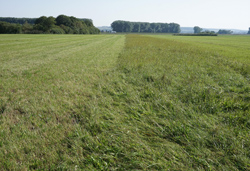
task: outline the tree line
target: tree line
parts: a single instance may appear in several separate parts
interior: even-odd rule
[[[79,19],[75,17],[71,16],[71,17],[64,15],[59,15],[58,17],[54,18],[55,17],[50,17],[42,16],[36,19],[26,18],[0,18],[0,33],[5,34],[18,34],[22,33],[31,34],[41,34],[45,33],[50,34],[99,34],[100,32],[99,28],[94,27],[92,20],[88,19]]]
[[[194,34],[190,33],[184,33],[182,34],[178,33],[176,34],[172,34],[175,36],[218,36],[218,34],[212,33],[198,33]]]
[[[139,22],[133,22],[125,21],[117,20],[119,21],[114,21],[111,25],[113,31],[120,32],[124,32],[131,33],[129,32],[136,33],[178,33],[182,30],[180,30],[180,25],[175,23],[157,23]]]
[[[234,32],[230,30],[220,30],[219,29],[218,34],[232,34]]]
[[[214,33],[216,32],[207,30],[203,31],[203,29],[197,26],[196,25],[193,29],[195,34],[198,34],[203,33],[207,34],[211,33],[212,34],[216,34]],[[225,30],[221,29],[216,33],[219,34],[231,34],[234,32],[230,30]]]

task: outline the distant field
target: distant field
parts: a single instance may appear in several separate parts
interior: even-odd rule
[[[158,35],[153,37],[161,38],[165,38],[170,40],[174,40],[180,42],[187,43],[200,49],[207,52],[220,55],[221,56],[229,57],[238,61],[250,63],[250,36],[248,35],[220,35],[217,37],[188,37],[182,36],[178,37],[170,35]]]
[[[0,167],[4,170],[112,170],[250,170],[250,40],[250,36],[187,37],[166,35],[20,35],[0,35]]]

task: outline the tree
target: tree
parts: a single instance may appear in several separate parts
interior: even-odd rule
[[[114,21],[111,25],[111,26],[113,30],[114,31],[119,32],[123,32],[123,27],[122,29],[123,25],[123,21]]]
[[[22,32],[25,33],[32,33],[33,27],[33,26],[34,25],[30,24],[26,21],[22,26]]]
[[[250,27],[249,30],[247,34],[250,34]]]
[[[171,23],[174,28],[173,31],[173,33],[180,33],[181,32],[180,25],[179,24]]]
[[[169,25],[169,33],[180,33],[181,29],[180,31],[180,25],[179,24],[171,23]]]
[[[232,34],[234,32],[230,30],[220,30],[219,29],[218,34]]]
[[[55,23],[55,18],[53,17],[48,17],[48,18],[44,16],[43,16],[39,18],[35,21],[35,26],[33,27],[37,30],[39,30],[45,32],[49,32],[51,28],[52,29],[54,27],[56,22]]]
[[[192,29],[194,29],[194,33],[196,34],[200,33],[203,29],[197,26],[196,26]]]
[[[54,27],[56,22],[54,17],[48,17],[45,21],[44,23],[45,31],[49,31],[50,29]]]
[[[22,32],[21,26],[20,24],[16,24],[4,22],[0,22],[0,34],[18,34]]]
[[[7,23],[21,24],[22,25],[26,23],[26,22],[30,24],[34,24],[36,19],[34,18],[19,18],[5,17],[0,17],[0,21],[9,22]]]
[[[151,23],[150,25],[151,31],[152,33],[156,33],[156,28],[158,24],[156,23]]]
[[[58,26],[63,25],[70,27],[72,25],[72,21],[71,21],[70,17],[64,15],[60,15],[54,20],[56,21],[56,25],[60,25]]]
[[[161,26],[161,32],[164,33],[169,33],[169,28],[170,28],[169,24],[165,23],[166,24],[162,23]]]
[[[132,31],[133,29],[133,24],[130,22],[125,22],[123,25],[123,32],[128,32],[128,33]]]
[[[161,33],[162,32],[161,23],[157,23],[155,29],[156,34],[157,33]]]
[[[75,17],[71,16],[71,17],[63,15],[59,15],[56,19],[54,17],[50,17],[42,16],[38,18],[34,19],[24,18],[6,18],[0,17],[0,34],[3,33],[11,34],[24,33],[40,34],[44,33],[59,34],[99,34],[100,30],[94,26],[92,20],[90,19],[79,19]],[[126,27],[127,30],[130,31],[130,27]],[[5,22],[5,20],[7,21],[9,22]]]
[[[175,23],[169,23],[171,24],[165,23],[156,23],[138,22],[137,22],[119,21],[121,20],[117,21],[114,21],[111,25],[113,31],[120,32],[129,32],[148,33],[178,33],[182,30],[180,30],[180,25]]]
[[[85,24],[89,27],[93,27],[94,25],[93,26],[93,21],[90,19],[79,19],[83,21],[84,21]]]
[[[44,23],[47,18],[46,16],[43,16],[39,17],[37,20],[36,18],[35,24],[44,24]]]
[[[65,32],[62,28],[58,26],[54,26],[50,31],[51,34],[65,34]]]
[[[139,34],[140,30],[140,26],[141,27],[139,22],[135,23],[134,23],[133,29],[132,32],[138,32]]]
[[[151,28],[150,30],[150,23],[142,23],[141,26],[141,32],[150,32]]]

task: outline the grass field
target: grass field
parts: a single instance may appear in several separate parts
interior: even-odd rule
[[[4,170],[37,170],[42,169],[49,170],[112,170],[250,170],[250,37],[246,36],[189,37],[163,35],[90,35],[86,36],[72,35],[0,35],[0,167]]]
[[[200,49],[200,48],[204,51],[208,51],[208,53],[212,53],[216,55],[222,56],[222,55],[228,58],[235,59],[237,60],[235,61],[245,62],[249,64],[250,56],[250,41],[249,43],[250,36],[248,35],[221,35],[218,37],[209,37],[209,36],[204,38],[197,36],[199,37],[192,37],[182,36],[178,37],[170,35],[164,36],[166,35],[158,35],[154,37],[163,38],[165,38],[173,40],[190,44],[192,44],[192,46],[195,46]]]

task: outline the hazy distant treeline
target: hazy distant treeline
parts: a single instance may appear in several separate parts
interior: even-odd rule
[[[172,34],[175,36],[218,36],[218,34],[212,33],[193,33],[195,34],[191,33],[183,33],[185,34],[181,33],[183,34],[178,33],[176,34]]]
[[[44,33],[55,34],[99,34],[100,32],[99,28],[94,27],[92,20],[88,19],[78,19],[72,16],[71,17],[63,15],[59,15],[58,18],[41,16],[40,18],[5,18],[1,17],[0,20],[0,33],[5,34],[18,34],[22,33],[33,34],[40,34]]]
[[[123,21],[117,20],[119,21],[114,21],[111,25],[113,31],[120,32],[125,32],[144,33],[178,33],[181,31],[180,26],[179,24],[173,23],[156,23],[138,22],[133,22]]]

